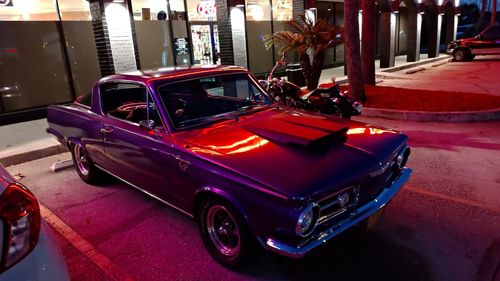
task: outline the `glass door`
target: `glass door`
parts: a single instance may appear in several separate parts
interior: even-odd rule
[[[200,64],[204,65],[211,64],[220,64],[219,53],[219,44],[217,26],[213,24],[207,23],[209,24],[191,24],[191,34],[193,50],[193,64]]]

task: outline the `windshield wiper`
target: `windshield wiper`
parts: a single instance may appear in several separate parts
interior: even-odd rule
[[[229,115],[226,113],[219,115],[202,117],[194,119],[182,121],[180,124],[183,128],[187,125],[193,126],[202,125],[215,122],[229,120],[239,121],[239,117],[236,115]]]
[[[254,100],[248,98],[242,101],[238,104],[236,106],[237,111],[241,113],[242,113],[244,108],[246,110],[248,109],[258,107],[264,107],[268,106],[267,104],[254,101]]]

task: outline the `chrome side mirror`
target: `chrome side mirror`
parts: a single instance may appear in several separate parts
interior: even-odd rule
[[[140,128],[143,129],[150,130],[154,130],[156,126],[155,121],[151,120],[141,120],[139,123]]]

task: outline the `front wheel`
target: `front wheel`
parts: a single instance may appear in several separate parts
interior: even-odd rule
[[[100,172],[89,157],[88,154],[81,144],[74,144],[71,149],[73,161],[76,170],[78,174],[83,181],[87,183],[94,183],[97,181],[99,172]]]
[[[214,198],[210,198],[203,202],[199,210],[198,221],[199,228],[204,244],[208,251],[215,260],[224,266],[231,268],[241,266],[250,257],[252,250],[252,246],[250,246],[252,239],[250,232],[245,222],[239,213],[230,205],[221,200]]]
[[[469,52],[462,48],[461,49],[457,49],[453,54],[453,57],[455,61],[460,62],[464,61],[468,58],[469,54]]]

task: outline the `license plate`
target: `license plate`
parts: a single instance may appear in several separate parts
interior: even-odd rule
[[[380,217],[381,217],[383,213],[385,208],[381,208],[376,212],[374,214],[367,218],[366,223],[366,230],[370,230],[376,223]]]

